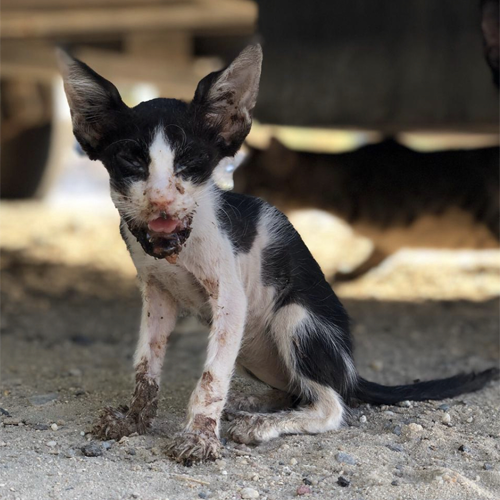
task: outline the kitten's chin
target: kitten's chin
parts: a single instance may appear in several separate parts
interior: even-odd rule
[[[168,228],[168,231],[164,231],[159,224],[153,224],[130,227],[129,228],[147,254],[158,259],[166,259],[171,263],[175,263],[176,259],[190,235],[191,231],[192,216],[188,216],[174,226]]]

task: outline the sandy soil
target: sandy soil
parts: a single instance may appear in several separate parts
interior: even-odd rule
[[[115,219],[106,215],[53,212],[36,205],[2,205],[2,378],[0,440],[0,498],[11,499],[220,499],[256,498],[282,500],[302,494],[309,498],[367,500],[476,500],[500,498],[500,403],[498,383],[476,393],[441,402],[409,403],[393,407],[354,407],[346,428],[320,436],[288,436],[250,449],[225,440],[224,458],[216,463],[184,467],[165,458],[162,448],[180,427],[189,395],[202,369],[207,332],[191,319],[181,323],[173,336],[167,357],[158,418],[149,434],[91,447],[87,433],[103,405],[126,403],[132,390],[131,364],[140,312],[140,300],[134,285],[133,271],[119,236]],[[363,376],[384,383],[407,383],[413,380],[450,375],[458,371],[479,370],[499,363],[499,303],[493,294],[499,278],[495,259],[478,257],[466,266],[451,254],[433,282],[428,266],[414,266],[404,259],[346,288],[342,297],[352,317],[357,347],[357,364]],[[242,391],[262,390],[247,380],[235,379],[235,387]],[[436,300],[417,300],[429,297],[429,280]]]

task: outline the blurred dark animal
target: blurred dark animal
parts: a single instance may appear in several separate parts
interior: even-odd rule
[[[493,79],[497,87],[499,87],[499,45],[500,41],[499,34],[499,19],[500,13],[499,4],[499,0],[481,0],[481,13],[482,17],[481,21],[481,25],[483,36],[484,49],[485,57],[491,69],[493,75]]]
[[[252,149],[248,159],[235,173],[236,191],[263,197],[283,210],[313,208],[322,209],[350,223],[357,232],[372,239],[375,249],[369,260],[350,273],[337,275],[335,279],[350,279],[358,277],[377,265],[387,256],[404,247],[457,248],[497,248],[499,236],[499,149],[495,147],[470,150],[456,150],[426,153],[417,152],[402,145],[391,139],[343,154],[322,154],[292,151],[273,138],[267,150]]]

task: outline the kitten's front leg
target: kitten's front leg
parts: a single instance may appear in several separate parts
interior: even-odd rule
[[[100,418],[93,428],[93,434],[102,439],[118,439],[136,432],[143,435],[156,415],[159,387],[163,362],[169,335],[174,328],[177,316],[177,304],[169,293],[161,288],[158,282],[153,277],[142,282],[143,305],[139,340],[134,360],[135,372],[135,389],[130,406],[121,406],[116,409],[108,407],[103,410]]]
[[[213,310],[213,319],[204,371],[190,399],[185,430],[175,437],[168,451],[179,461],[185,462],[200,460],[215,460],[219,455],[220,448],[219,433],[219,423],[226,400],[236,360],[240,347],[243,334],[246,312],[246,296],[234,270],[228,270],[230,275],[217,281],[217,277],[201,280],[209,294]]]

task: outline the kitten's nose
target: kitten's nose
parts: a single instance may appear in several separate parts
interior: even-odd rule
[[[160,198],[155,198],[151,199],[150,197],[150,204],[155,211],[159,211],[160,213],[164,212],[168,215],[169,208],[173,201],[172,199],[165,197],[158,197]]]

